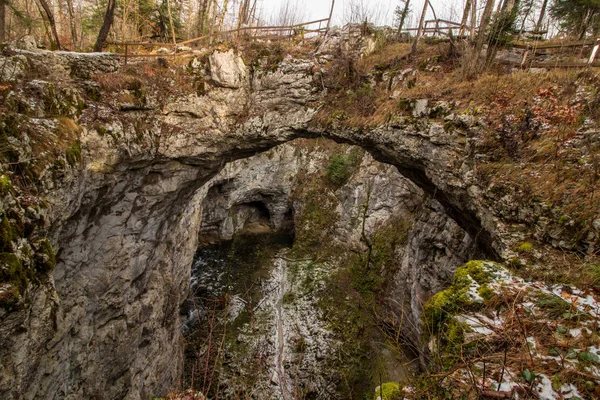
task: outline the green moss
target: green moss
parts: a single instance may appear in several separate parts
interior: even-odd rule
[[[572,306],[567,302],[560,297],[552,294],[542,293],[537,294],[537,306],[541,309],[545,311],[550,317],[556,318],[561,317],[566,313],[567,313],[571,310]]]
[[[453,319],[449,321],[445,334],[444,339],[445,344],[444,349],[446,354],[452,356],[461,354],[461,350],[465,341],[465,333],[469,331],[470,329],[466,323],[462,322]]]
[[[468,290],[473,281],[485,288],[490,281],[492,276],[492,271],[499,268],[496,264],[483,261],[470,261],[456,270],[452,284],[449,288],[434,295],[430,300],[426,302],[423,308],[423,323],[426,333],[435,335],[446,331],[452,316],[465,311],[476,311],[482,308],[482,304],[472,300],[468,295]],[[484,294],[489,295],[490,290],[483,289]]]
[[[15,231],[6,215],[5,214],[0,222],[0,252],[12,252],[13,248],[13,243],[18,237]]]
[[[294,302],[296,297],[295,293],[293,292],[286,292],[284,295],[283,299],[283,303],[286,304],[290,304]]]
[[[297,256],[302,256],[308,254],[313,254],[314,249],[325,251],[327,247],[327,239],[335,225],[339,217],[335,210],[335,203],[333,195],[322,190],[322,188],[311,188],[303,195],[306,202],[304,209],[299,214],[296,223],[297,227],[293,250]]]
[[[478,293],[486,302],[491,300],[495,295],[494,291],[486,284],[482,284],[478,290]]]
[[[583,281],[588,285],[592,287],[599,286],[600,284],[600,264],[593,264],[586,267],[583,272]]]
[[[37,251],[34,257],[34,264],[36,271],[42,273],[46,273],[52,271],[56,263],[55,255],[51,245],[48,239],[42,239],[37,245]]]
[[[468,303],[468,299],[466,290],[456,290],[452,287],[443,291],[439,292],[426,302],[423,309],[423,324],[427,333],[434,335],[440,333],[445,326],[446,322],[450,320],[453,314],[459,310],[462,304]]]
[[[12,209],[5,213],[8,218],[16,239],[24,236],[24,228],[23,217],[16,210]]]
[[[66,150],[66,158],[68,163],[72,166],[74,166],[81,161],[81,149],[79,140],[75,140],[71,146]]]
[[[22,261],[13,253],[0,253],[0,281],[10,283],[18,289],[20,293],[23,293],[27,286],[29,281],[32,276],[23,266]]]
[[[12,190],[12,186],[11,181],[8,175],[4,174],[0,174],[0,196],[6,194]]]
[[[374,399],[380,397],[384,400],[396,400],[402,398],[402,393],[401,388],[399,383],[395,382],[384,382],[381,386],[374,394]]]
[[[520,269],[524,266],[522,261],[517,257],[511,257],[507,262],[506,264],[508,268],[516,269],[516,270]]]
[[[454,281],[453,285],[460,284],[469,284],[471,279],[481,285],[489,283],[491,275],[489,271],[483,268],[484,266],[484,261],[473,260],[458,268],[455,273],[454,277]],[[489,263],[491,264],[487,264],[487,268],[490,268],[494,264]]]
[[[532,243],[528,242],[522,242],[516,249],[516,251],[520,253],[528,253],[532,251],[533,250],[533,246]]]

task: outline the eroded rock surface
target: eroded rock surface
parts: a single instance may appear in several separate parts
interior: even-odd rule
[[[181,321],[178,308],[187,296],[191,262],[203,221],[202,201],[210,190],[205,184],[229,161],[246,157],[299,137],[326,137],[364,147],[375,159],[390,164],[413,183],[411,189],[433,198],[430,214],[423,217],[424,231],[413,233],[405,256],[407,266],[400,272],[407,282],[416,282],[410,299],[417,322],[420,298],[444,285],[444,279],[431,282],[433,274],[452,275],[444,271],[475,250],[494,258],[503,251],[502,232],[481,201],[478,188],[473,186],[471,164],[462,128],[445,129],[442,122],[425,120],[414,123],[400,119],[370,130],[318,126],[313,122],[323,95],[316,60],[285,58],[274,71],[250,70],[234,53],[216,54],[195,74],[206,81],[205,90],[166,100],[159,108],[125,112],[116,105],[99,102],[87,104],[78,118],[81,129],[82,162],[78,168],[65,172],[64,178],[44,181],[42,194],[49,200],[48,233],[58,251],[58,263],[46,283],[32,288],[20,311],[1,314],[2,374],[0,393],[4,398],[114,398],[139,399],[164,394],[178,384],[181,371]],[[116,69],[114,57],[23,51],[5,58],[14,64],[24,56],[32,65],[23,67],[23,76],[32,71],[47,71],[42,78],[56,87],[84,93],[95,88],[87,79],[92,73]],[[262,197],[232,193],[232,198],[248,203],[262,201],[271,215],[282,215],[283,203],[266,203]],[[373,178],[374,186],[384,197],[396,180],[372,177],[367,165],[358,187]],[[30,107],[48,122],[57,118],[38,101]],[[373,204],[374,221],[391,213],[384,204]],[[360,203],[364,188],[344,195],[350,203]],[[216,223],[218,233],[225,235],[232,228]],[[21,133],[15,146],[27,142],[27,133]],[[353,240],[357,232],[339,232]],[[422,273],[420,261],[433,271]],[[147,93],[143,101],[152,101],[154,93]],[[14,95],[25,102],[25,92]],[[434,245],[436,253],[422,251]],[[139,121],[145,122],[140,132]]]

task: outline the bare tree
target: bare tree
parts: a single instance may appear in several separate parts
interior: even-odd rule
[[[494,5],[494,0],[486,0],[485,7],[481,18],[481,22],[479,28],[479,32],[476,45],[475,50],[476,57],[478,57],[483,46],[486,36],[486,32],[490,23],[493,9]]]
[[[225,17],[228,11],[229,0],[224,0],[221,12],[219,16],[218,17],[218,25],[217,30],[220,31],[223,29],[223,25],[224,23]]]
[[[209,32],[209,28],[208,24],[210,19],[210,6],[211,0],[200,0],[198,11],[198,29],[197,33],[199,37]]]
[[[461,25],[459,33],[459,36],[462,37],[466,29],[466,26],[473,4],[472,0],[467,0],[465,4],[465,5],[461,21]]]
[[[114,18],[115,11],[116,5],[116,0],[108,0],[105,14],[103,24],[100,29],[96,42],[94,46],[94,51],[98,52],[102,51],[105,42],[108,37]]]
[[[281,3],[279,8],[272,17],[272,21],[274,25],[285,26],[291,26],[299,23],[306,18],[306,8],[301,7],[298,0],[287,0]]]
[[[73,4],[73,0],[66,0],[68,15],[69,13],[69,22],[72,42],[71,46],[72,50],[76,46],[77,42],[77,33],[75,15]]]
[[[57,32],[55,19],[52,10],[50,6],[46,0],[38,0],[45,14],[49,24],[52,35],[54,39],[55,45],[57,49],[61,49],[59,37]]]
[[[351,23],[351,24],[368,22],[373,23],[377,23],[381,21],[383,17],[384,11],[381,5],[374,6],[371,1],[363,0],[347,0],[344,11],[346,23]]]
[[[429,0],[425,0],[424,2],[424,6],[421,14],[417,32],[417,34],[414,41],[413,42],[410,54],[412,56],[416,55],[416,54],[418,50],[418,42],[422,34],[425,18],[426,13],[429,6]]]
[[[543,0],[543,1],[540,12],[539,17],[535,26],[535,30],[536,32],[540,32],[541,30],[545,15],[548,3],[548,0]]]
[[[172,39],[174,46],[176,43],[176,38],[174,26],[171,9],[171,4],[170,0],[166,0],[168,16],[169,20],[170,28]]]
[[[329,31],[329,29],[333,13],[335,4],[335,0],[332,0],[332,3],[328,19],[326,30]]]
[[[535,0],[527,0],[525,3],[525,11],[522,16],[521,26],[519,30],[519,34],[522,35],[525,30],[527,22],[528,19],[535,4]]]
[[[250,6],[251,0],[242,0],[240,3],[238,18],[238,27],[245,26],[243,25],[248,25],[250,16],[250,11],[251,7]]]
[[[475,36],[477,21],[477,0],[472,0],[471,11],[471,16],[470,23],[471,21],[470,40],[473,41],[475,37]]]

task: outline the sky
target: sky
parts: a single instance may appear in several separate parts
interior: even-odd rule
[[[393,13],[394,9],[401,2],[398,0],[336,0],[333,15],[333,24],[342,25],[347,22],[349,10],[351,3],[361,3],[370,8],[378,10],[375,21],[377,25],[392,25],[394,20]],[[299,8],[306,13],[307,21],[320,19],[328,17],[331,6],[331,0],[287,0],[292,3],[297,2]],[[436,12],[438,18],[450,18],[455,21],[460,19],[465,0],[451,1],[453,0],[432,0],[430,1]],[[263,0],[259,0],[263,15],[267,17],[274,14],[286,0]],[[411,0],[411,13],[409,17],[409,25],[416,25],[418,18],[423,6],[424,0]],[[431,11],[428,11],[427,18],[433,18]]]

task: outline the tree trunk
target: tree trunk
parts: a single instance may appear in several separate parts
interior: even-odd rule
[[[0,43],[2,43],[6,41],[6,1],[4,0],[0,0]]]
[[[77,32],[76,27],[75,14],[73,4],[73,0],[66,0],[67,4],[67,9],[69,14],[69,18],[71,34],[72,42],[71,49],[74,50],[76,46],[77,42]]]
[[[45,0],[39,0],[40,4],[42,7],[45,13],[49,23],[52,34],[54,38],[56,49],[61,49],[61,47],[59,37],[56,29],[56,25],[53,13],[47,1]]]
[[[472,4],[472,0],[467,0],[465,4],[465,6],[461,20],[460,28],[459,33],[459,37],[463,36],[466,29],[466,25],[471,11]]]
[[[477,26],[477,0],[472,0],[471,14],[471,18],[470,19],[471,23],[470,40],[474,42]]]
[[[250,13],[250,17],[249,21],[250,25],[251,25],[256,22],[256,16],[257,4],[257,0],[254,0],[252,5]]]
[[[99,32],[94,48],[94,52],[101,52],[105,42],[108,37],[112,24],[114,20],[114,14],[116,6],[116,0],[108,0],[106,11],[104,19],[103,24]]]
[[[202,36],[206,34],[208,32],[207,27],[210,0],[202,0],[199,7],[199,25],[198,36]]]
[[[429,4],[429,0],[425,0],[423,9],[421,14],[417,32],[417,36],[413,42],[410,54],[410,56],[415,56],[418,50],[418,42],[422,33],[425,19],[425,17]]]
[[[584,18],[580,27],[580,31],[578,37],[579,40],[583,40],[585,37],[587,32],[589,21],[591,18],[592,13],[590,9],[588,9],[585,18]]]
[[[218,30],[219,32],[222,31],[224,22],[224,19],[228,11],[228,5],[229,1],[228,0],[224,0],[222,11],[219,17]]]
[[[538,32],[540,32],[542,26],[546,11],[548,2],[548,0],[544,0],[542,4],[538,20],[536,24],[535,29]]]
[[[487,0],[485,6],[481,19],[481,22],[479,28],[477,41],[475,49],[476,57],[479,57],[482,48],[486,37],[486,32],[490,22],[494,4],[494,0]]]
[[[515,0],[504,0],[501,9],[502,12],[506,12],[513,9],[515,2]]]
[[[167,4],[167,9],[169,20],[170,28],[173,44],[176,45],[176,37],[175,32],[172,15],[171,9],[171,5],[170,0],[166,0]]]
[[[242,0],[240,4],[238,16],[238,28],[248,24],[250,7],[250,0]]]
[[[405,20],[408,13],[410,2],[410,0],[405,0],[404,8],[402,12],[401,16],[397,33],[400,34],[404,25]]]
[[[213,8],[212,14],[211,12],[212,18],[211,17],[212,22],[210,28],[210,43],[212,46],[212,44],[214,40],[215,27],[216,29],[218,19],[217,14],[218,7],[217,0],[213,0],[213,5],[212,10]]]

